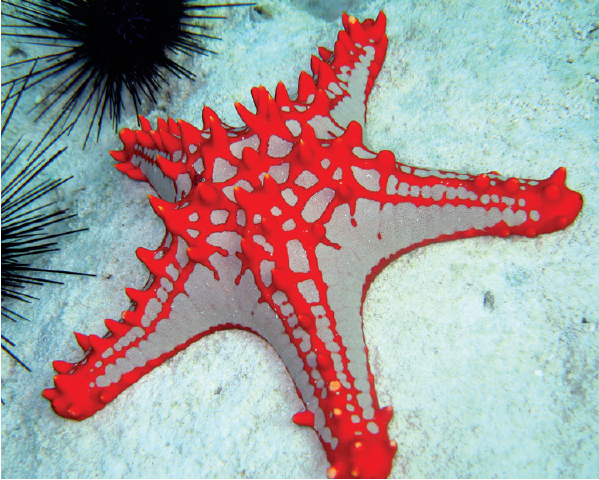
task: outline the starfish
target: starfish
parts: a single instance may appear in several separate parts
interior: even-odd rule
[[[86,356],[79,363],[55,362],[55,386],[42,393],[59,415],[80,421],[100,410],[134,382],[195,341],[217,330],[239,328],[263,337],[275,348],[293,379],[306,409],[294,415],[293,422],[314,428],[329,459],[328,477],[388,477],[398,445],[386,433],[393,407],[379,407],[362,328],[362,304],[372,279],[390,262],[408,252],[431,243],[485,235],[530,237],[567,228],[582,208],[582,196],[565,186],[566,169],[559,168],[546,180],[506,178],[494,172],[474,175],[413,167],[398,162],[391,151],[372,152],[364,136],[367,99],[387,53],[386,16],[381,12],[375,22],[343,15],[343,26],[332,52],[321,47],[311,63],[313,76],[302,71],[294,100],[281,82],[273,98],[263,86],[252,90],[256,113],[237,103],[236,108],[245,126],[235,128],[224,124],[210,108],[204,107],[202,130],[182,120],[158,119],[156,129],[142,116],[140,130],[123,129],[119,134],[124,148],[111,152],[117,169],[136,180],[149,182],[159,196],[150,198],[151,205],[166,227],[166,236],[157,250],[137,249],[137,255],[152,274],[144,290],[126,289],[132,304],[119,321],[105,320],[108,333],[103,337],[74,333]]]

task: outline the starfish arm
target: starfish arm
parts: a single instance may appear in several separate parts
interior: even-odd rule
[[[363,126],[365,122],[367,101],[375,80],[382,67],[386,53],[388,42],[385,34],[386,18],[382,11],[375,21],[369,19],[361,23],[354,17],[344,14],[342,19],[344,28],[338,35],[333,52],[329,52],[321,47],[319,50],[322,60],[315,56],[312,57],[311,66],[317,90],[323,90],[331,100],[330,115],[341,128],[345,129],[351,121],[356,121]]]
[[[355,255],[361,258],[372,257],[374,263],[370,279],[392,260],[414,249],[428,244],[477,236],[496,236],[504,238],[510,235],[532,237],[564,229],[574,221],[583,206],[582,196],[565,185],[566,171],[563,167],[556,170],[549,178],[542,180],[508,178],[495,172],[474,175],[465,173],[442,171],[409,166],[395,161],[395,155],[386,150],[376,154],[370,152],[361,145],[351,146],[353,153],[363,160],[353,159],[350,178],[344,177],[345,188],[352,192],[354,202],[348,202],[346,211],[335,211],[327,228],[329,240],[343,246],[353,246]],[[340,139],[351,140],[347,133]]]
[[[329,139],[340,135],[352,121],[365,125],[367,100],[385,59],[388,42],[385,34],[386,18],[382,11],[376,20],[368,19],[361,23],[355,17],[342,14],[344,30],[340,31],[333,51],[320,47],[320,58],[314,55],[311,62],[312,76],[303,71],[299,78],[296,98],[292,100],[281,82],[276,89],[276,103],[263,86],[251,90],[257,110],[255,115],[239,104],[235,104],[245,126],[238,128],[226,126],[212,110],[206,107],[203,112],[203,131],[181,120],[159,119],[155,130],[149,121],[140,115],[141,130],[123,129],[118,133],[124,148],[109,152],[117,162],[116,168],[133,179],[150,183],[162,199],[169,201],[180,200],[189,191],[197,175],[211,178],[210,162],[200,161],[200,165],[194,165],[200,157],[200,150],[219,150],[222,145],[232,143],[231,153],[239,160],[244,147],[256,148],[255,132],[260,132],[265,145],[273,135],[279,138],[297,137],[307,123],[314,129],[318,138]],[[229,142],[227,137],[236,138],[237,142]]]
[[[350,297],[356,299],[351,305],[332,303],[329,292],[338,292],[338,281],[330,283],[323,278],[321,249],[328,248],[334,251],[336,246],[326,240],[325,228],[309,214],[305,218],[295,213],[304,209],[314,196],[303,197],[302,192],[308,184],[297,187],[294,194],[288,188],[283,192],[275,179],[267,175],[264,179],[264,185],[250,192],[236,191],[236,197],[247,218],[253,221],[248,222],[243,233],[240,257],[245,268],[252,271],[263,298],[278,315],[295,349],[278,352],[295,382],[299,394],[307,408],[293,417],[296,423],[314,428],[326,452],[331,465],[328,474],[331,478],[355,477],[374,478],[388,475],[398,445],[388,437],[387,427],[392,415],[392,407],[380,408],[367,360],[367,351],[361,329],[360,302],[362,283],[354,283],[349,290],[343,291],[343,298]]]
[[[191,259],[188,254],[193,252],[183,238],[169,233],[161,247],[154,251],[138,248],[137,255],[151,272],[150,281],[144,290],[127,289],[127,294],[132,300],[132,307],[123,313],[121,321],[106,320],[107,334],[103,337],[74,333],[86,356],[79,363],[53,362],[58,373],[54,378],[55,387],[44,390],[43,396],[51,401],[53,409],[60,415],[70,419],[83,420],[103,408],[124,390],[172,356],[206,335],[218,330],[233,328],[241,328],[256,332],[263,321],[272,323],[276,316],[266,304],[257,302],[260,296],[249,273],[237,279],[236,271],[240,273],[241,263],[234,255],[222,255],[217,252],[212,254],[210,268]],[[230,295],[211,295],[215,291],[228,291]],[[234,240],[227,246],[234,251],[236,245]],[[272,328],[270,337],[276,336]],[[255,322],[254,317],[260,318],[260,322]]]
[[[321,255],[336,267],[324,278],[328,285],[356,276],[363,287],[362,300],[375,276],[389,263],[403,254],[428,244],[477,236],[497,236],[522,235],[530,238],[564,229],[574,221],[583,206],[582,196],[565,185],[566,169],[561,167],[545,180],[508,178],[495,172],[475,175],[413,167],[398,162],[393,152],[385,151],[375,154],[363,145],[360,125],[353,121],[342,135],[329,143],[320,141],[306,128],[302,134],[298,156],[291,174],[295,182],[308,188],[295,190],[302,203],[304,217],[321,224],[326,231],[325,239],[328,245],[319,245]],[[334,269],[340,265],[353,265],[348,271],[341,272]],[[306,170],[316,173],[311,182],[306,182]],[[320,271],[324,272],[327,264],[319,259]],[[351,301],[344,295],[344,302]]]

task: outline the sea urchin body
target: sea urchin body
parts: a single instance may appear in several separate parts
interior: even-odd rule
[[[128,91],[136,112],[143,96],[155,101],[155,93],[167,82],[166,73],[171,73],[178,77],[194,78],[193,73],[169,57],[169,54],[207,54],[213,52],[202,45],[201,40],[217,38],[204,33],[207,27],[201,21],[226,17],[205,14],[209,9],[247,5],[240,3],[222,4],[200,4],[187,0],[109,0],[97,1],[75,0],[37,0],[33,2],[21,3],[3,2],[3,6],[13,7],[4,15],[17,21],[14,25],[3,25],[12,29],[4,35],[17,37],[29,43],[60,49],[43,56],[9,64],[3,67],[17,67],[37,61],[41,61],[37,69],[29,75],[15,76],[2,85],[13,87],[16,83],[28,82],[27,89],[54,77],[60,78],[57,87],[50,92],[47,102],[36,106],[38,118],[55,107],[59,112],[51,126],[50,131],[60,123],[74,125],[85,112],[91,116],[86,142],[95,122],[99,136],[104,115],[108,113],[115,129],[119,123],[124,103],[124,94]],[[10,92],[3,101],[12,98]]]

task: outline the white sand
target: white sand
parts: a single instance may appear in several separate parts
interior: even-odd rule
[[[565,231],[536,238],[474,239],[431,246],[404,256],[385,269],[370,288],[364,309],[365,332],[380,402],[396,409],[389,433],[399,444],[392,477],[599,477],[599,344],[598,219],[599,127],[599,30],[589,35],[599,12],[598,2],[495,2],[418,2],[414,1],[339,2],[361,20],[385,10],[388,18],[389,53],[369,102],[368,135],[375,150],[389,149],[406,158],[409,164],[478,173],[496,170],[508,176],[547,178],[559,165],[568,167],[567,186],[584,194],[585,205],[577,220]],[[230,331],[208,336],[142,379],[94,417],[78,423],[56,416],[40,391],[52,385],[52,359],[75,361],[82,358],[71,331],[104,334],[103,318],[118,318],[128,304],[123,287],[143,287],[148,275],[133,253],[137,247],[156,248],[164,229],[147,202],[149,186],[131,181],[114,169],[107,151],[121,145],[107,127],[100,140],[81,152],[83,122],[52,172],[57,176],[75,176],[60,192],[59,201],[79,214],[71,226],[90,230],[62,240],[60,253],[51,258],[51,267],[98,273],[96,278],[69,278],[63,287],[46,286],[40,292],[42,300],[22,310],[34,321],[4,328],[34,372],[29,375],[3,354],[2,361],[2,477],[323,477],[329,464],[313,430],[293,425],[290,417],[302,407],[289,376],[272,348],[249,333]],[[262,84],[272,92],[280,79],[292,90],[319,45],[331,47],[341,24],[340,14],[331,14],[332,22],[314,16],[307,0],[269,0],[260,2],[272,19],[240,9],[216,31],[224,41],[212,45],[221,55],[187,63],[199,76],[197,83],[173,82],[150,117],[168,114],[201,126],[201,105],[208,104],[229,124],[240,124],[232,103],[251,104],[250,88]],[[34,138],[44,127],[18,117],[4,141],[25,130]],[[494,297],[493,308],[482,305],[486,291]],[[134,126],[132,115],[122,123]]]

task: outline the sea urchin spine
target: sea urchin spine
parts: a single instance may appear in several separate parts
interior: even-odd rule
[[[54,233],[49,230],[50,226],[64,222],[76,215],[68,215],[66,210],[53,210],[54,202],[43,203],[51,193],[71,178],[38,180],[41,173],[66,150],[66,148],[56,151],[48,157],[46,153],[61,136],[64,132],[44,147],[42,145],[44,139],[31,149],[29,143],[24,146],[19,146],[20,141],[14,144],[2,159],[1,228],[1,293],[2,301],[1,312],[2,318],[15,322],[20,319],[27,320],[25,316],[5,305],[5,301],[12,300],[27,303],[38,298],[24,292],[27,285],[62,284],[59,280],[38,276],[41,273],[94,276],[89,274],[48,268],[35,268],[30,263],[32,258],[59,250],[55,239],[88,229],[69,230]],[[3,334],[1,348],[28,370],[27,365],[17,357],[11,349],[15,344]],[[19,170],[20,158],[28,156],[25,166]]]

